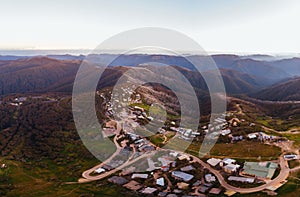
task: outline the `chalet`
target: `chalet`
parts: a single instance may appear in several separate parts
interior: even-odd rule
[[[141,193],[146,194],[152,194],[158,190],[155,188],[149,187],[144,188],[141,192]]]
[[[229,164],[227,165],[223,168],[225,172],[230,173],[232,173],[237,172],[240,167],[240,165],[236,164]]]
[[[248,138],[250,139],[254,139],[257,138],[257,135],[254,133],[250,134],[248,134]]]
[[[97,169],[94,171],[99,174],[106,171],[104,168],[101,167]]]
[[[229,158],[224,158],[222,161],[223,165],[233,164],[237,161],[236,160]]]
[[[223,136],[227,135],[231,133],[231,130],[230,129],[226,129],[221,131],[221,135]]]
[[[109,177],[108,181],[118,185],[123,185],[129,182],[128,181],[128,180],[122,177],[116,176],[114,176],[110,178]]]
[[[178,179],[180,179],[186,182],[187,182],[193,179],[194,177],[193,175],[189,174],[179,171],[172,171],[172,176]]]
[[[186,172],[191,171],[196,169],[191,165],[189,165],[181,168],[180,169],[181,171]]]
[[[146,179],[148,178],[148,174],[134,174],[130,177],[133,179],[137,178]]]
[[[214,182],[216,181],[216,177],[211,174],[206,174],[205,177],[205,181],[209,183]]]
[[[163,177],[160,178],[159,177],[156,181],[156,184],[163,187],[165,186],[165,182]]]
[[[144,108],[136,106],[134,106],[134,110],[144,112]]]
[[[243,177],[229,176],[228,179],[230,181],[234,181],[246,183],[254,183],[255,179],[254,178],[250,178],[246,177],[248,178]]]
[[[211,158],[207,160],[207,163],[214,167],[218,165],[222,160],[221,159]]]
[[[218,195],[221,193],[222,189],[218,188],[212,188],[209,192],[209,194]]]
[[[123,187],[124,187],[131,190],[136,191],[142,188],[143,186],[139,183],[133,180],[123,185]]]
[[[183,189],[184,190],[188,188],[189,186],[189,184],[184,182],[180,182],[176,184],[178,185],[176,186],[180,189]]]
[[[159,192],[158,195],[158,197],[163,197],[167,196],[168,193],[166,192]]]

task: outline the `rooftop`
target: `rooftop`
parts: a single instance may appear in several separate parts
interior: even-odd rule
[[[151,194],[155,192],[156,191],[158,190],[155,188],[148,187],[144,189],[141,191],[141,193],[146,194]]]
[[[195,169],[192,165],[187,165],[189,166],[182,167],[180,170],[184,172],[191,171]]]
[[[221,159],[211,158],[212,159],[208,159],[207,161],[208,165],[209,163],[210,165],[215,167],[217,165],[221,162]]]
[[[165,186],[165,182],[163,177],[162,177],[158,179],[157,178],[156,184],[160,186]]]
[[[128,181],[128,180],[122,177],[116,176],[114,176],[110,178],[109,177],[108,181],[119,185],[123,185],[129,182]]]
[[[128,183],[123,185],[124,187],[131,190],[136,191],[142,188],[143,186],[139,183],[133,180],[129,182]]]
[[[223,161],[226,165],[231,164],[236,162],[236,160],[228,158],[224,158]]]
[[[186,181],[186,182],[191,180],[191,178],[192,180],[194,176],[180,171],[172,171],[172,176],[174,176],[183,180]]]
[[[219,192],[223,191],[219,188],[212,188],[209,192],[210,194],[214,194],[217,195],[221,193]]]
[[[214,177],[212,174],[206,174],[205,177],[206,182],[210,182],[208,183],[216,181],[215,175]]]
[[[244,170],[243,173],[246,174],[255,176],[265,178],[269,178],[270,180],[273,176],[277,167],[278,167],[278,164],[271,162],[245,162],[244,166]]]
[[[227,180],[232,181],[237,181],[242,182],[253,183],[255,179],[253,178],[238,177],[234,176],[231,176],[227,178],[229,179]]]
[[[134,179],[134,178],[138,178],[147,179],[148,178],[148,174],[133,174],[131,178]]]

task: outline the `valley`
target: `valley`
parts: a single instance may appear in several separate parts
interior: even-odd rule
[[[282,196],[290,196],[299,190],[299,160],[285,161],[283,155],[294,154],[299,156],[300,140],[300,105],[298,77],[291,76],[291,72],[281,72],[280,62],[266,62],[255,60],[246,60],[238,56],[222,55],[213,56],[221,72],[227,92],[226,131],[220,137],[208,155],[199,158],[199,150],[207,133],[210,115],[210,100],[204,79],[179,57],[153,55],[153,56],[140,56],[133,66],[131,62],[132,56],[123,56],[107,69],[97,88],[96,105],[99,122],[104,124],[113,119],[107,112],[106,103],[110,98],[109,93],[119,77],[131,67],[155,58],[162,62],[170,64],[190,80],[200,101],[201,116],[198,130],[194,132],[189,145],[185,152],[177,152],[192,158],[192,163],[185,160],[179,161],[173,158],[179,165],[166,172],[157,169],[151,179],[133,179],[140,184],[144,184],[144,189],[148,187],[157,189],[154,183],[160,177],[175,183],[165,189],[158,187],[157,193],[166,191],[170,193],[179,190],[183,190],[184,194],[204,195],[213,196],[207,191],[203,193],[198,189],[206,184],[205,175],[210,173],[217,179],[210,188],[220,188],[224,196],[227,191],[234,191],[236,196],[251,196],[251,193],[265,195],[271,191],[271,186],[277,187],[274,192]],[[116,146],[116,153],[107,161],[101,162],[92,155],[82,143],[75,127],[72,112],[72,89],[75,75],[82,60],[69,55],[68,59],[54,59],[47,57],[29,57],[13,60],[0,60],[1,77],[0,84],[1,99],[0,106],[0,152],[0,165],[5,164],[0,170],[0,196],[46,196],[101,196],[118,195],[143,196],[144,194],[111,183],[110,177],[118,176],[122,169],[141,163],[149,158],[158,159],[150,152],[141,152],[132,141],[129,145],[124,140],[128,137],[124,131],[132,128],[121,126],[125,122],[120,122],[110,139]],[[186,129],[180,130],[180,111],[177,98],[167,89],[157,84],[147,84],[135,90],[140,94],[141,103],[132,103],[131,110],[136,106],[146,111],[138,121],[134,114],[128,114],[127,124],[144,126],[148,124],[152,128],[149,112],[152,103],[163,103],[168,111],[164,128],[140,139],[144,139],[149,149],[162,150],[162,154],[170,154],[163,151],[176,151],[185,142],[183,133]],[[241,167],[247,162],[274,162],[280,166],[275,173],[273,179],[262,182],[258,178],[253,185],[244,183],[244,187],[238,188],[235,182],[228,181],[229,174],[224,173],[223,167],[214,167],[206,162],[212,158],[223,160],[228,157],[235,160]],[[199,168],[199,172],[193,171],[193,175],[204,183],[186,190],[177,187],[171,173],[189,165]],[[109,161],[114,161],[121,152],[126,158],[120,168],[115,168],[103,174],[95,174],[95,170],[101,168]],[[270,73],[268,79],[260,75],[261,71]],[[288,65],[294,68],[294,63],[298,59],[292,59]],[[257,72],[252,67],[263,67]],[[124,177],[129,181],[132,173]],[[231,175],[240,177],[239,173]],[[128,151],[122,152],[125,147]],[[277,188],[278,183],[283,184]],[[10,80],[7,76],[13,76]],[[108,148],[103,146],[104,151]],[[141,168],[141,173],[145,173]]]

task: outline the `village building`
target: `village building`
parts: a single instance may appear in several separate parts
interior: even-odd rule
[[[110,178],[109,177],[108,181],[118,185],[123,185],[129,182],[128,181],[128,180],[122,177],[116,176],[114,176]]]
[[[253,133],[252,134],[248,134],[248,138],[250,139],[254,139],[257,138],[257,134]]]
[[[240,165],[236,164],[229,164],[225,166],[223,167],[225,168],[223,168],[225,172],[230,173],[232,173],[237,172],[240,167]]]
[[[180,170],[184,172],[186,172],[191,171],[196,169],[191,165],[187,165],[189,166],[182,167]]]
[[[207,160],[207,163],[214,167],[218,165],[222,160],[221,159],[211,158]]]
[[[206,174],[205,177],[205,181],[209,183],[214,182],[216,181],[216,177],[211,174]]]
[[[96,168],[95,172],[100,174],[101,173],[107,171],[103,168],[101,167],[97,169]]]
[[[198,191],[202,193],[205,193],[211,188],[203,185],[199,187]]]
[[[229,176],[228,179],[230,181],[234,181],[246,183],[254,183],[255,179],[256,178],[243,177]]]
[[[188,183],[180,182],[181,183],[177,183],[177,187],[180,189],[184,190],[188,188],[189,186],[189,184]]]
[[[209,194],[218,195],[221,193],[222,189],[218,188],[212,188],[209,192]]]
[[[188,182],[194,178],[194,176],[190,174],[185,173],[180,171],[172,171],[172,176],[178,179],[183,180],[183,181]]]
[[[166,192],[159,192],[158,195],[158,197],[163,197],[167,196],[168,193]]]
[[[123,185],[123,187],[124,187],[130,190],[136,191],[142,188],[143,186],[139,183],[133,180]]]
[[[225,158],[222,160],[222,164],[223,166],[226,165],[233,164],[237,161],[236,160],[229,158]]]
[[[159,177],[156,181],[156,184],[163,187],[165,186],[165,181],[163,177],[160,178]]]
[[[277,163],[269,162],[245,162],[243,169],[243,170],[241,173],[242,175],[247,176],[252,176],[260,178],[271,179],[273,176],[275,172],[278,167],[278,165]]]
[[[169,194],[165,197],[179,197],[175,194]]]
[[[201,185],[201,181],[199,180],[197,180],[194,184],[193,182],[193,186],[197,186]]]
[[[221,135],[223,136],[227,135],[231,133],[231,130],[230,129],[226,129],[221,131]]]
[[[187,155],[183,154],[177,158],[179,159],[177,160],[183,161],[181,160],[185,160],[185,159],[189,161],[190,159],[191,158]]]
[[[141,191],[141,193],[146,194],[152,194],[156,191],[158,190],[156,188],[148,187],[147,187],[145,188]]]
[[[148,174],[134,174],[130,177],[133,179],[138,178],[143,179],[147,179],[148,178]]]

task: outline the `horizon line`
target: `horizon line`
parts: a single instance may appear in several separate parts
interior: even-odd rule
[[[223,55],[221,54],[228,55],[239,55],[243,56],[252,55],[264,55],[275,56],[282,55],[280,56],[289,55],[295,55],[300,56],[300,52],[254,52],[234,51],[221,51],[214,50],[210,51],[206,51],[204,52],[208,54],[206,55]],[[17,52],[18,51],[37,51],[35,52],[41,51],[45,51],[43,52],[50,51],[65,52],[69,51],[80,52],[86,51],[88,55],[89,54],[93,54],[92,52],[96,49],[84,48],[64,48],[66,49],[60,48],[48,48],[50,49],[44,48],[39,49],[35,48],[0,48],[0,52],[0,56],[2,56],[1,51],[4,52],[4,51],[8,52],[13,51]],[[116,53],[124,51],[125,50],[119,49],[105,49],[108,51]],[[185,52],[183,49],[182,53],[185,54],[196,55],[195,51],[190,51],[186,50]],[[159,53],[151,53],[143,52],[142,54],[161,54]],[[46,55],[60,55],[58,54],[43,54]],[[65,55],[75,55],[73,54],[65,53]],[[86,55],[81,53],[79,54],[76,55]],[[16,55],[14,56],[19,56],[17,55]],[[136,53],[139,54],[141,53]]]

